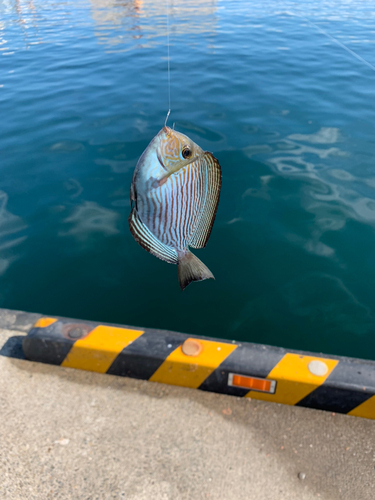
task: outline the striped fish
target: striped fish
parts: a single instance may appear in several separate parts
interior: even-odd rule
[[[210,152],[205,152],[188,137],[165,126],[154,138],[140,157],[134,172],[130,194],[132,209],[128,220],[131,233],[137,242],[151,254],[169,263],[178,264],[178,277],[182,290],[191,282],[215,278],[210,270],[189,250],[189,246],[193,248],[202,248],[206,246],[213,226],[219,200],[221,185],[221,169],[217,160]]]

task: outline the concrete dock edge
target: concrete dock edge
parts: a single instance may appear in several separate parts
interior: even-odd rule
[[[235,396],[318,409],[375,419],[375,361],[303,352],[263,345],[208,338],[168,331],[107,324],[63,318],[34,316],[35,323],[22,342],[25,357],[33,361],[186,387]]]

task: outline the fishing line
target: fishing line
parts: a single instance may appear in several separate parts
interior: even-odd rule
[[[169,25],[169,0],[167,0],[167,57],[168,77],[168,104],[169,102],[168,110],[165,122],[165,126],[166,126],[171,110],[171,100],[170,79],[170,46]]]
[[[375,67],[373,65],[358,54],[334,37],[319,26],[308,19],[304,17],[294,13],[286,12],[288,15],[297,17],[305,21],[309,24],[317,29],[321,33],[347,52],[361,62],[366,65],[374,71],[375,71]]]

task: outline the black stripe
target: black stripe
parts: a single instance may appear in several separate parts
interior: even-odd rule
[[[22,346],[23,341],[25,337],[22,335],[16,335],[18,336],[13,336],[7,339],[4,345],[0,349],[0,356],[8,357],[16,359],[25,359],[25,355]]]
[[[342,413],[347,413],[352,410],[375,394],[375,364],[367,361],[364,363],[349,362],[345,360],[340,360],[338,364],[324,383],[300,401],[297,405],[306,407],[315,408]]]
[[[161,331],[156,334],[152,332],[146,332],[121,351],[106,373],[110,374],[124,376],[140,379],[149,379],[172,352],[184,342],[187,336],[179,333]]]
[[[72,342],[62,340],[56,341],[37,338],[31,339],[29,337],[25,337],[22,345],[26,358],[34,361],[56,365],[60,365],[64,360],[73,346]]]
[[[62,332],[65,324],[71,321],[58,321],[46,327],[42,328],[32,328],[28,334],[24,339],[22,345],[26,358],[38,362],[60,365],[64,360],[70,351],[75,341],[64,337]],[[90,326],[89,330],[97,326],[93,324]]]
[[[295,405],[298,406],[312,408],[330,411],[338,413],[348,413],[362,403],[366,401],[375,394],[375,392],[369,393],[362,391],[360,392],[339,387],[334,387],[326,386],[323,384]]]

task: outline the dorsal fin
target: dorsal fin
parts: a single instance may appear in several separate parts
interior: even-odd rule
[[[165,245],[156,238],[153,234],[141,220],[138,215],[137,211],[134,206],[128,220],[131,233],[139,245],[156,257],[169,263],[176,264],[178,263],[178,257],[176,251],[172,248]]]
[[[201,248],[205,247],[209,238],[215,218],[219,200],[221,185],[221,169],[218,161],[210,152],[205,152],[200,161],[200,168],[202,172],[202,177],[206,188],[202,204],[199,220],[189,245],[193,248]]]

